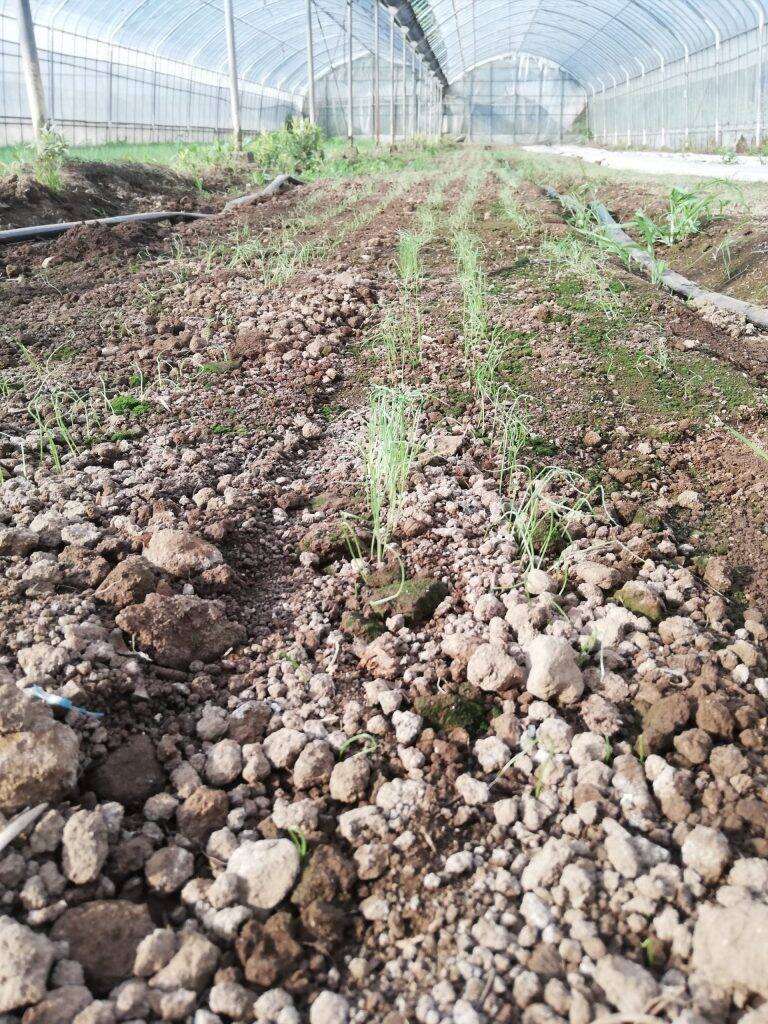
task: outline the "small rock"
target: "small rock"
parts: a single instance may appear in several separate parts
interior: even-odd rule
[[[242,753],[240,745],[232,739],[223,739],[212,745],[207,754],[205,769],[205,775],[208,782],[215,786],[223,786],[230,785],[239,777],[242,770]]]
[[[69,956],[83,965],[88,986],[97,994],[106,994],[120,982],[131,976],[139,942],[155,929],[146,906],[122,900],[98,900],[67,909],[54,925],[51,934],[54,940],[66,940],[69,944]]]
[[[101,800],[117,802],[131,808],[143,805],[146,800],[161,789],[165,782],[165,774],[156,756],[154,744],[147,735],[139,732],[109,754],[103,763],[89,774],[89,783]]]
[[[244,899],[251,906],[260,910],[270,910],[277,906],[293,887],[298,876],[300,865],[299,855],[293,843],[287,839],[270,839],[272,840],[247,841],[241,844],[229,859],[226,871],[241,878],[244,888]]]
[[[640,965],[621,956],[609,955],[598,959],[594,977],[598,985],[603,989],[610,1004],[622,1013],[631,1014],[642,1014],[647,1006],[659,993],[659,985],[650,973]]]
[[[263,745],[264,752],[274,768],[283,769],[288,769],[293,767],[301,751],[307,744],[308,738],[304,732],[290,728],[280,728],[265,738]]]
[[[23,1024],[72,1024],[77,1017],[93,1000],[92,996],[87,987],[67,985],[49,992],[40,1002],[26,1011],[23,1018]]]
[[[490,792],[489,786],[484,782],[474,778],[470,774],[466,773],[457,777],[455,784],[457,791],[466,804],[471,805],[481,805],[487,803],[489,798]]]
[[[535,568],[529,570],[526,576],[525,585],[526,591],[533,596],[537,596],[547,593],[555,593],[557,589],[557,582],[551,576],[541,569]]]
[[[121,609],[134,604],[139,604],[156,589],[157,581],[154,571],[147,561],[142,556],[129,556],[112,569],[95,591],[96,599],[117,609]]]
[[[705,581],[716,591],[721,594],[729,592],[733,586],[733,576],[729,565],[724,557],[714,556],[707,559],[703,575]]]
[[[526,647],[531,666],[526,685],[527,691],[542,700],[554,700],[566,704],[572,703],[580,697],[584,689],[584,684],[581,671],[577,664],[574,651],[564,639],[545,635],[538,635]]]
[[[489,643],[479,646],[470,657],[467,667],[467,679],[469,683],[489,692],[498,692],[506,690],[516,684],[521,684],[524,676],[523,670],[512,657],[507,654],[502,645]]]
[[[194,534],[170,529],[164,529],[154,532],[144,551],[144,558],[154,567],[177,577],[186,577],[198,574],[224,562],[224,558],[218,548]]]
[[[183,835],[196,842],[204,842],[212,833],[224,827],[229,809],[229,801],[225,792],[201,786],[191,793],[177,811],[177,824]]]
[[[148,860],[145,865],[145,874],[150,888],[157,892],[168,894],[179,891],[192,875],[194,870],[194,858],[191,852],[176,846],[169,846],[155,852]]]
[[[43,802],[55,802],[73,788],[77,779],[79,738],[70,727],[54,720],[47,708],[39,706],[29,711],[32,718],[29,729],[0,736],[0,812],[12,813]]]
[[[498,771],[508,762],[511,756],[510,748],[497,736],[481,738],[475,742],[474,753],[482,769],[486,773]]]
[[[193,661],[212,662],[246,637],[243,627],[228,620],[220,606],[215,602],[185,595],[163,596],[151,593],[143,603],[129,606],[119,612],[115,620],[118,626],[127,633],[135,637],[137,642],[158,664],[177,669],[186,669]]]
[[[137,947],[133,970],[134,974],[139,977],[150,977],[164,967],[176,953],[178,948],[178,937],[171,929],[156,929],[141,940]]]
[[[746,900],[728,908],[708,903],[700,907],[693,938],[692,967],[709,984],[727,992],[744,991],[768,998],[768,905],[751,900]]]
[[[50,675],[55,675],[70,661],[71,653],[62,646],[56,646],[46,643],[37,643],[18,651],[17,658],[19,666],[27,677],[35,679]]]
[[[190,932],[182,935],[179,949],[167,964],[149,980],[150,988],[159,989],[171,992],[180,989],[196,992],[200,992],[208,983],[219,961],[219,949],[200,933]]]
[[[339,994],[328,991],[322,991],[311,1004],[309,1016],[310,1024],[347,1024],[349,1016],[349,1006],[346,1000]]]
[[[365,754],[358,754],[338,763],[334,766],[330,779],[330,795],[332,799],[347,803],[355,803],[365,798],[371,771],[369,762]]]
[[[298,789],[304,790],[316,787],[323,787],[328,784],[336,764],[332,749],[326,741],[316,740],[308,743],[300,752],[294,764],[293,771],[293,778],[294,786]]]
[[[264,988],[269,988],[291,973],[302,954],[302,947],[295,939],[293,933],[295,925],[292,916],[286,912],[280,912],[270,916],[265,922],[250,920],[245,923],[235,944],[236,953],[243,967],[243,972],[247,981]]]
[[[63,851],[62,864],[64,873],[70,881],[78,885],[84,885],[97,879],[109,852],[108,831],[102,815],[99,811],[79,810],[67,822],[63,830]]]
[[[672,744],[674,735],[678,732],[688,723],[691,713],[691,704],[685,695],[681,693],[673,693],[654,702],[646,712],[643,719],[643,733],[648,751],[661,752],[667,751]]]
[[[665,614],[664,604],[660,598],[648,585],[638,581],[629,581],[618,591],[613,595],[614,599],[620,602],[626,609],[634,614],[648,618],[654,624],[658,624]]]
[[[228,981],[213,985],[208,996],[208,1001],[211,1011],[237,1021],[251,1019],[251,1013],[254,1001],[254,995],[247,989],[236,982]]]
[[[54,959],[54,945],[44,936],[39,934],[7,917],[0,917],[0,1013],[6,1013],[40,1001],[45,994],[48,975]]]
[[[681,847],[682,860],[685,865],[694,869],[704,881],[711,884],[719,880],[731,861],[731,850],[727,839],[719,830],[698,824],[686,838]]]

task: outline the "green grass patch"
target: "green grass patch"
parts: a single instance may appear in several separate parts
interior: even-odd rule
[[[108,405],[111,413],[115,415],[142,415],[148,413],[151,408],[150,403],[137,398],[131,395],[118,395],[113,398],[108,400]]]

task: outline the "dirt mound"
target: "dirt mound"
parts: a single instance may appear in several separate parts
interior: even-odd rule
[[[54,222],[89,219],[155,209],[199,210],[212,213],[220,204],[210,199],[210,193],[223,193],[232,186],[245,184],[247,172],[213,171],[203,182],[205,194],[198,189],[193,178],[162,166],[133,163],[106,163],[72,162],[66,168],[62,188],[56,192],[38,183],[26,172],[14,173],[0,180],[0,229]]]
[[[92,256],[98,258],[106,253],[121,254],[129,254],[153,245],[167,232],[167,225],[154,222],[135,222],[111,226],[100,223],[86,223],[70,229],[54,241],[51,251],[57,262],[62,261],[85,260]]]

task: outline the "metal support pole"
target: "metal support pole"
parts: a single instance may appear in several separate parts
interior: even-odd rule
[[[647,147],[647,99],[646,68],[642,64],[641,81],[641,97],[642,119],[642,143],[643,147]]]
[[[542,140],[543,90],[544,80],[544,68],[542,63],[537,61],[538,75],[537,103],[536,126],[536,133],[535,142],[539,144]]]
[[[150,137],[154,142],[157,134],[157,57],[155,54],[153,60],[152,83],[152,111]]]
[[[625,78],[625,87],[627,127],[627,145],[631,148],[631,114],[630,91],[630,77],[628,71],[624,68]]]
[[[519,87],[520,59],[518,54],[515,59],[514,69],[515,73],[513,88],[513,104],[512,127],[513,138],[512,139],[513,144],[518,143],[519,139],[518,122],[519,100]]]
[[[720,30],[716,31],[715,54],[715,142],[718,147],[721,142],[721,128],[720,117],[721,113],[720,104],[720,62],[721,56],[720,52],[721,40]]]
[[[605,92],[606,94],[606,89],[605,84],[602,79],[598,78],[602,88],[603,128],[602,140],[604,144],[607,142],[607,106]]]
[[[379,55],[379,34],[380,30],[379,21],[379,0],[374,0],[374,44],[373,67],[373,133],[376,146],[380,145],[380,136],[381,132],[380,117],[380,78]]]
[[[617,86],[618,84],[616,79],[609,71],[609,76],[612,81],[612,93],[613,115],[613,122],[614,144],[618,146],[619,134],[617,99]]]
[[[395,17],[393,12],[390,16],[390,139],[391,145],[395,145],[396,131],[396,124],[395,119],[396,115],[395,106],[396,87],[395,78]]]
[[[108,139],[111,139],[114,117],[114,95],[113,72],[113,48],[110,43],[109,52],[108,91],[107,103],[108,105],[107,111],[108,117]]]
[[[312,0],[306,0],[306,36],[307,58],[308,100],[309,107],[308,112],[309,119],[312,124],[316,124],[316,104],[315,79],[312,4]]]
[[[407,126],[408,122],[407,111],[407,93],[406,70],[406,29],[401,27],[402,39],[402,81],[401,85],[402,101],[402,128],[403,142],[405,143],[407,139]]]
[[[685,122],[684,129],[685,147],[689,148],[690,130],[690,50],[686,47],[684,67],[684,114]]]
[[[474,85],[476,69],[470,71],[469,80],[469,90],[466,101],[467,111],[467,137],[469,142],[473,143],[473,117],[474,95]]]
[[[418,71],[415,51],[411,50],[412,74],[411,80],[412,102],[411,117],[412,131],[412,139],[418,135]]]
[[[242,133],[240,115],[240,105],[233,10],[233,0],[224,0],[224,14],[230,89],[230,100],[233,138],[235,149],[242,149]]]
[[[762,144],[763,126],[763,75],[764,53],[765,21],[765,15],[763,9],[759,6],[758,13],[759,18],[758,25],[758,36],[755,99],[756,108],[755,117],[755,144],[758,148]]]
[[[17,0],[17,18],[20,54],[24,72],[27,97],[34,135],[38,140],[48,121],[44,91],[34,31],[34,27],[29,0]]]
[[[559,141],[561,145],[564,138],[564,110],[565,88],[565,78],[561,73],[560,78],[560,100],[559,123]]]
[[[353,49],[352,0],[347,0],[346,7],[347,67],[347,135],[348,143],[351,148],[354,144],[353,113],[353,68],[352,53]]]

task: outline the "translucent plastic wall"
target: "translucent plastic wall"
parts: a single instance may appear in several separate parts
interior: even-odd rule
[[[405,71],[396,51],[395,64],[390,64],[388,57],[379,59],[379,123],[382,142],[418,135],[432,135],[436,133],[437,123],[435,98],[430,89],[431,79],[414,73],[410,56],[406,54]],[[318,78],[316,85],[317,121],[330,136],[345,136],[348,130],[347,69],[345,64]],[[353,62],[353,136],[371,138],[375,135],[374,68],[373,57],[361,57]],[[403,96],[403,78],[405,74],[405,96]]]
[[[446,126],[450,133],[464,135],[469,141],[525,144],[555,142],[572,137],[574,122],[584,111],[586,97],[585,88],[557,67],[533,58],[521,56],[516,59],[494,61],[477,68],[451,85],[446,97]]]
[[[765,143],[766,95],[760,63],[761,46],[758,30],[753,30],[681,59],[639,74],[637,68],[614,74],[616,85],[606,76],[593,95],[589,91],[589,128],[594,139],[612,145],[645,146],[656,148],[707,150],[734,148],[741,143],[751,146]]]
[[[51,121],[63,132],[70,143],[116,141],[147,142],[151,141],[194,140],[204,141],[232,134],[228,78],[224,74],[117,45],[111,45],[62,32],[38,28],[36,34],[42,74]],[[17,144],[33,137],[18,47],[15,18],[0,14],[0,144]],[[301,110],[303,97],[242,81],[240,86],[242,126],[245,133],[280,127],[288,116]]]

